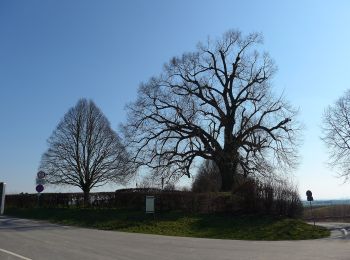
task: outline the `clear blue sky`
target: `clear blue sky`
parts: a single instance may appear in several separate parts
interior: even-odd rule
[[[198,41],[205,40],[207,36],[217,37],[229,29],[240,29],[243,33],[262,32],[265,39],[264,47],[275,60],[279,69],[273,82],[277,92],[284,92],[285,97],[294,105],[300,108],[300,120],[305,123],[304,144],[301,149],[302,163],[294,175],[303,198],[306,189],[312,189],[315,198],[350,198],[350,184],[344,184],[325,163],[327,158],[326,149],[320,140],[321,115],[326,106],[333,103],[350,85],[349,77],[350,45],[350,3],[346,1],[201,1],[87,1],[50,0],[32,1],[2,0],[0,4],[0,174],[0,180],[7,182],[9,192],[34,192],[34,179],[41,155],[47,147],[46,141],[66,111],[82,97],[92,98],[109,119],[115,129],[125,118],[124,104],[135,99],[139,83],[160,72],[163,64],[173,56],[193,50]]]

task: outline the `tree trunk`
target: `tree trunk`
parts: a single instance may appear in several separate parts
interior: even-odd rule
[[[237,143],[232,134],[234,122],[232,122],[232,118],[227,122],[229,123],[225,126],[224,137],[224,148],[222,152],[219,156],[219,161],[217,165],[220,171],[222,182],[221,191],[232,191],[234,187],[236,179],[238,162],[239,158],[238,148],[235,144]]]
[[[84,189],[83,188],[84,198],[84,205],[82,206],[87,207],[90,205],[90,189],[86,189],[88,188]]]
[[[234,158],[226,158],[217,163],[218,168],[219,168],[222,181],[221,191],[232,191],[235,184],[235,180],[237,176],[237,167],[238,163],[236,159]]]

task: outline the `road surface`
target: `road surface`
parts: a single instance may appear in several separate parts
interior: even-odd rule
[[[0,260],[53,260],[57,259],[74,260],[85,260],[144,259],[198,259],[219,260],[224,259],[251,260],[318,259],[350,259],[350,240],[342,239],[331,239],[300,241],[247,241],[191,238],[174,237],[127,233],[111,231],[104,231],[55,225],[50,223],[5,217],[0,217]]]

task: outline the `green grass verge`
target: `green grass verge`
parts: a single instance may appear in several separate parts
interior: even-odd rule
[[[155,221],[152,215],[147,215],[142,212],[128,211],[113,209],[41,209],[37,208],[31,209],[14,209],[8,208],[5,213],[10,216],[20,217],[24,218],[46,220],[55,223],[107,230],[115,230],[129,232],[153,234],[176,236],[227,239],[258,240],[290,240],[313,239],[325,237],[329,236],[329,231],[323,228],[311,226],[300,220],[294,219],[285,219],[260,216],[243,216],[198,214],[191,215],[174,212],[157,215]]]

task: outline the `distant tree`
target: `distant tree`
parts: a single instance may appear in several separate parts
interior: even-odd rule
[[[54,131],[48,141],[49,148],[43,155],[41,160],[40,169],[47,173],[47,181],[52,184],[61,185],[69,185],[81,188],[84,193],[84,204],[88,203],[90,190],[95,187],[98,187],[110,182],[122,184],[126,183],[135,171],[131,158],[117,133],[112,130],[109,122],[98,107],[91,100],[81,99],[76,105],[67,112]]]
[[[173,183],[168,183],[164,186],[163,190],[166,191],[175,191],[176,189],[176,185]]]
[[[323,124],[322,126],[323,134],[321,138],[327,146],[329,151],[329,162],[331,166],[339,170],[339,175],[347,180],[349,179],[350,173],[350,89],[344,93],[344,95],[337,100],[334,105],[329,106],[325,111],[323,115]]]
[[[261,34],[253,34],[243,37],[239,31],[229,31],[219,40],[199,44],[196,51],[171,59],[160,76],[152,78],[146,83],[140,85],[137,101],[128,105],[128,117],[124,130],[139,164],[146,165],[152,169],[154,174],[176,179],[184,175],[190,177],[196,157],[214,161],[220,171],[222,182],[221,190],[226,191],[231,190],[237,175],[237,169],[241,168],[245,175],[270,175],[276,168],[280,171],[293,168],[297,161],[297,148],[299,132],[299,125],[295,119],[297,113],[284,99],[273,94],[271,88],[271,80],[276,70],[274,63],[267,53],[260,54],[256,46],[262,42]]]
[[[176,183],[170,180],[166,180],[163,178],[162,177],[158,178],[158,176],[150,175],[145,174],[140,178],[138,184],[137,182],[137,187],[140,188],[154,188],[164,190],[175,190],[176,188]]]
[[[142,176],[137,183],[137,188],[145,188],[143,189],[151,188],[155,188],[160,189],[161,187],[161,182],[158,180],[156,180],[152,177],[154,176],[145,175],[147,176]]]
[[[205,160],[201,165],[198,170],[197,174],[192,185],[192,191],[197,192],[216,192],[220,191],[221,187],[221,177],[219,169],[213,161],[209,160]]]

